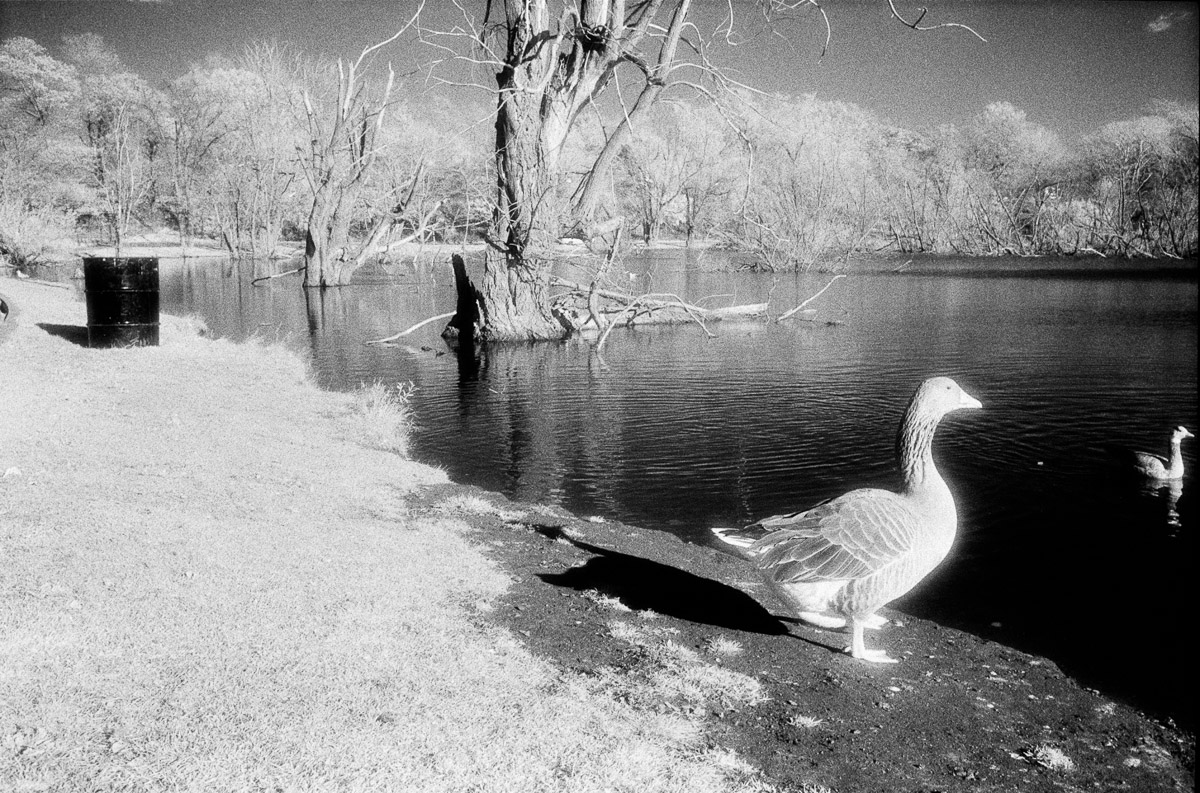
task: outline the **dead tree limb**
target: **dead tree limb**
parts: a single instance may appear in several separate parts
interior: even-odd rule
[[[453,317],[455,312],[449,312],[428,318],[419,322],[400,332],[388,337],[366,341],[365,344],[370,345],[383,344],[388,343],[407,335],[428,324],[441,320]]]
[[[251,285],[255,286],[264,281],[297,273],[305,270],[305,266],[303,266],[287,271],[271,275],[256,278],[251,281]]]
[[[789,318],[803,309],[810,303],[822,294],[837,280],[845,277],[845,274],[838,274],[833,277],[826,286],[791,310],[780,316],[776,321],[781,322]]]

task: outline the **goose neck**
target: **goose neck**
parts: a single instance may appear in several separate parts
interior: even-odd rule
[[[1184,466],[1181,449],[1181,438],[1172,438],[1170,446],[1170,454],[1168,462],[1168,475],[1173,478],[1181,478],[1183,474]]]
[[[932,454],[932,442],[940,417],[920,412],[911,412],[905,416],[897,437],[897,460],[902,477],[904,490],[910,494],[930,488],[946,487],[935,466]]]

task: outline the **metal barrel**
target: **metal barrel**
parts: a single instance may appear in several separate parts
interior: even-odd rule
[[[159,278],[158,257],[90,257],[83,259],[89,347],[157,346],[159,342]]]

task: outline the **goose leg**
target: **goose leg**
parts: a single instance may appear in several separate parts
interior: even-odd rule
[[[896,659],[891,658],[882,650],[870,650],[866,649],[863,636],[864,624],[863,619],[852,617],[850,621],[852,632],[852,646],[846,649],[854,658],[875,663],[897,663]]]
[[[799,619],[811,625],[822,628],[829,629],[838,629],[843,628],[847,625],[847,621],[843,618],[818,612],[808,611],[797,611],[795,616]]]

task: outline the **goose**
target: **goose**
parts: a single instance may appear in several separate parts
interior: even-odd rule
[[[1127,468],[1144,477],[1155,480],[1182,480],[1184,473],[1184,464],[1181,452],[1181,440],[1195,436],[1183,426],[1178,426],[1172,431],[1169,458],[1147,452],[1129,450],[1109,447],[1109,451],[1118,457]]]
[[[899,493],[880,489],[857,489],[804,511],[766,518],[743,529],[712,528],[714,535],[753,560],[769,585],[801,620],[826,629],[850,627],[852,638],[848,651],[856,659],[878,663],[896,663],[884,651],[865,648],[864,628],[875,629],[887,623],[875,611],[919,584],[947,555],[957,532],[957,514],[952,493],[939,473],[932,458],[932,440],[942,417],[958,409],[979,409],[983,405],[947,376],[925,380],[916,390],[903,415],[896,442],[896,455],[903,482]]]

